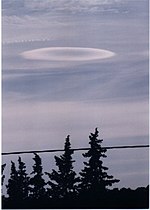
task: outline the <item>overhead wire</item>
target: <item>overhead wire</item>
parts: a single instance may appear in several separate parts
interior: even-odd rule
[[[22,151],[7,152],[3,152],[2,154],[3,156],[10,155],[25,154],[34,153],[32,154],[37,153],[47,153],[58,152],[62,152],[65,150],[63,149],[48,149],[46,150],[38,150]],[[126,145],[122,146],[109,146],[101,147],[107,150],[112,149],[127,149],[142,148],[147,148],[150,146],[148,145]],[[89,150],[91,148],[72,148],[74,149],[70,149],[73,151]]]

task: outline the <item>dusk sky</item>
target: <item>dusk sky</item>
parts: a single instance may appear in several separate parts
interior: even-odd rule
[[[97,126],[100,132],[100,138],[104,139],[103,146],[135,145],[148,144],[148,29],[148,0],[34,0],[2,0],[2,68],[3,90],[2,109],[3,120],[2,143],[3,152],[30,150],[59,149],[63,148],[65,138],[70,133],[72,148],[87,147],[89,135]],[[141,149],[112,150],[107,151],[107,159],[104,164],[110,168],[109,173],[121,180],[115,187],[129,187],[148,186],[148,149]],[[74,156],[77,165],[81,165],[81,154],[76,152]],[[3,158],[4,162],[16,157],[12,156]],[[43,159],[52,154],[42,154]],[[27,154],[23,160],[28,160]],[[44,163],[46,168],[48,163]]]

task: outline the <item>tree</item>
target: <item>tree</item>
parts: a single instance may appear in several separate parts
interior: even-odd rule
[[[4,172],[4,170],[6,166],[6,164],[2,164],[1,169],[1,186],[2,188],[1,189],[2,199],[4,203],[5,197],[3,194],[3,186],[5,177]]]
[[[15,163],[12,161],[11,162],[11,170],[10,177],[8,181],[8,185],[6,185],[7,190],[7,194],[8,194],[10,200],[15,201],[17,200],[18,190],[19,192],[18,177],[18,173],[16,169]]]
[[[81,182],[79,186],[81,191],[88,192],[96,192],[94,191],[101,192],[106,192],[107,188],[107,186],[112,186],[113,183],[119,182],[119,180],[113,178],[113,176],[108,175],[106,171],[109,169],[103,165],[103,163],[102,158],[106,158],[107,157],[105,153],[106,153],[106,149],[101,147],[101,144],[103,140],[98,139],[98,135],[99,133],[97,128],[96,127],[94,135],[92,132],[90,136],[89,135],[90,142],[89,140],[90,147],[88,151],[82,155],[86,158],[89,158],[88,162],[84,162],[85,167],[84,168],[80,173],[81,177]]]
[[[32,159],[36,162],[35,163],[33,166],[33,171],[34,172],[30,173],[35,175],[30,179],[31,190],[30,188],[31,196],[31,198],[38,200],[38,199],[43,198],[44,198],[45,194],[45,190],[44,186],[46,185],[45,180],[43,178],[43,171],[42,162],[40,156],[35,153],[34,152],[35,157]]]
[[[3,164],[1,167],[1,183],[3,187],[4,179],[5,179],[4,170],[6,166],[6,164]]]
[[[8,185],[6,185],[8,196],[9,194],[9,199],[15,202],[16,200],[18,201],[16,202],[26,200],[24,199],[28,198],[29,186],[29,178],[26,172],[26,167],[24,161],[23,163],[20,156],[18,159],[19,167],[19,169],[17,170],[14,162],[12,160],[11,163],[11,172],[10,177],[8,181]]]
[[[64,150],[64,154],[59,157],[55,156],[56,166],[58,167],[58,171],[57,171],[53,169],[52,173],[45,173],[49,176],[50,180],[49,179],[48,183],[50,186],[49,192],[53,198],[67,198],[73,196],[75,196],[77,192],[77,187],[76,183],[80,180],[79,179],[76,175],[75,171],[73,169],[73,162],[75,162],[72,158],[73,150],[71,150],[71,145],[69,137],[69,135],[68,135],[65,141]]]
[[[23,163],[20,156],[18,159],[19,166],[18,173],[18,184],[19,186],[18,199],[23,200],[27,199],[28,198],[29,190],[29,178],[26,172],[26,167],[24,161]]]

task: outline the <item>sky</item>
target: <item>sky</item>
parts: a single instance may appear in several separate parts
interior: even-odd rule
[[[30,150],[58,149],[63,148],[66,136],[70,133],[72,148],[88,147],[88,136],[97,126],[100,132],[100,138],[104,139],[103,146],[148,144],[148,26],[148,0],[34,0],[2,0],[2,115],[2,148],[3,152]],[[148,149],[127,149],[107,151],[107,159],[105,163],[109,168],[109,172],[121,181],[115,187],[129,187],[148,186]],[[51,154],[46,154],[42,156],[46,169],[55,163]],[[74,155],[77,171],[82,167],[82,155],[76,152]],[[11,159],[17,160],[18,156],[3,157],[3,162],[7,162]],[[23,160],[30,162],[31,156],[25,155]],[[45,160],[51,156],[49,163]]]

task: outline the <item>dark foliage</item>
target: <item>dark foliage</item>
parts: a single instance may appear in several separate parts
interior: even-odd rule
[[[45,198],[39,199],[33,200],[35,199],[29,199],[25,201],[19,201],[11,200],[11,201],[7,198],[2,198],[2,208],[5,209],[149,209],[149,188],[148,186],[146,187],[138,188],[135,190],[129,189],[131,188],[125,189],[127,188],[109,190],[103,194],[99,195],[99,197],[94,195],[84,200],[79,196],[77,197],[79,198],[65,199],[57,199]]]
[[[18,159],[19,166],[18,173],[18,183],[19,187],[18,198],[20,200],[24,200],[28,198],[29,194],[29,179],[30,181],[29,177],[26,172],[26,167],[24,161],[23,163],[20,156]]]
[[[29,190],[29,178],[26,172],[26,167],[24,161],[23,163],[20,156],[18,159],[19,169],[17,170],[14,162],[11,162],[11,172],[10,179],[8,181],[8,185],[6,185],[8,196],[9,194],[9,201],[14,200],[18,202],[24,200],[28,198]]]
[[[106,171],[109,169],[103,165],[103,163],[102,158],[106,158],[107,157],[105,153],[106,153],[106,149],[102,148],[101,145],[101,144],[103,140],[98,139],[98,131],[96,127],[94,135],[92,132],[90,136],[89,135],[90,142],[89,140],[90,148],[85,154],[82,155],[86,158],[89,158],[88,162],[84,162],[85,167],[84,168],[80,173],[81,177],[81,184],[79,185],[82,192],[85,197],[86,193],[91,194],[95,193],[97,195],[100,193],[105,193],[107,189],[107,186],[112,186],[113,183],[119,182],[119,180],[113,178],[113,176],[108,175]]]
[[[8,181],[8,185],[6,185],[7,191],[8,197],[9,195],[9,200],[12,201],[10,200],[14,201],[17,201],[18,197],[17,199],[19,190],[18,180],[19,181],[18,177],[18,173],[16,169],[15,163],[12,161],[11,162],[11,172],[10,177]]]
[[[4,179],[5,179],[4,170],[6,166],[6,164],[3,164],[1,167],[1,183],[3,187]]]
[[[36,200],[41,199],[45,196],[45,190],[44,186],[46,185],[45,181],[43,177],[43,171],[42,162],[40,156],[35,153],[35,157],[32,159],[36,162],[35,163],[33,166],[33,170],[31,174],[35,175],[30,179],[30,186],[31,184],[30,191],[30,196],[31,198]]]
[[[119,181],[111,176],[107,174],[108,167],[103,166],[102,158],[106,158],[106,149],[101,147],[102,140],[98,139],[98,131],[96,127],[94,135],[93,133],[89,136],[90,142],[89,140],[90,147],[88,151],[82,155],[89,160],[84,162],[85,168],[80,172],[81,178],[77,177],[73,167],[74,160],[72,159],[73,151],[71,147],[69,136],[65,139],[64,152],[60,157],[55,156],[55,160],[58,170],[54,170],[50,173],[46,172],[49,177],[49,180],[47,184],[43,177],[44,173],[43,172],[42,162],[40,156],[35,153],[34,160],[33,170],[30,178],[26,172],[26,166],[19,156],[18,162],[19,166],[17,171],[14,161],[11,161],[11,170],[10,177],[6,186],[8,198],[2,194],[2,208],[5,209],[148,209],[149,205],[149,186],[138,188],[135,190],[123,188],[119,190],[117,188],[110,190],[108,187]],[[2,164],[2,185],[5,177],[3,173],[6,164]],[[48,183],[48,188],[45,188]]]
[[[68,135],[65,141],[64,152],[64,154],[59,157],[55,156],[56,167],[57,166],[59,171],[53,170],[52,173],[45,173],[49,176],[50,180],[49,179],[48,183],[50,187],[49,191],[49,195],[56,199],[61,198],[69,199],[70,197],[75,196],[76,196],[77,192],[77,185],[76,185],[79,180],[80,179],[76,177],[76,174],[74,170],[73,169],[73,162],[75,162],[72,158],[73,150],[71,150],[71,146],[70,142],[69,135]]]

